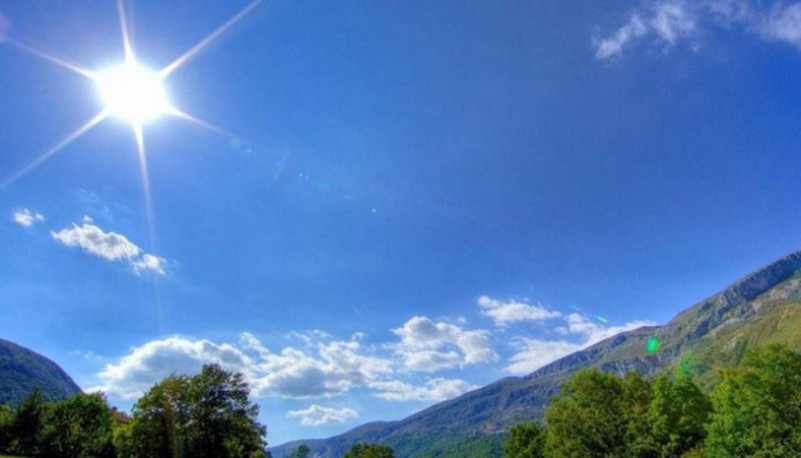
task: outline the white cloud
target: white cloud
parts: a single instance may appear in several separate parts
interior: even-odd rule
[[[509,364],[505,369],[507,372],[515,374],[525,374],[530,373],[550,363],[581,349],[583,345],[562,340],[551,341],[536,339],[522,338],[520,337],[513,340],[510,345],[518,351],[509,359]]]
[[[763,35],[766,39],[782,41],[801,49],[801,2],[787,6],[775,6],[764,20],[760,28]]]
[[[308,426],[315,426],[333,423],[342,423],[349,419],[354,419],[359,417],[358,411],[348,408],[333,408],[321,406],[313,403],[309,408],[298,410],[292,410],[287,413],[287,417],[300,419],[300,424]]]
[[[621,27],[613,34],[607,38],[603,39],[596,39],[596,58],[601,59],[607,59],[621,54],[625,46],[631,41],[636,38],[644,36],[649,30],[645,23],[638,14],[633,14],[628,23]]]
[[[656,323],[645,320],[636,320],[617,326],[608,326],[595,322],[579,313],[572,313],[564,317],[565,326],[556,327],[554,331],[566,337],[556,340],[535,339],[524,337],[513,338],[509,344],[517,351],[509,360],[509,364],[504,368],[507,372],[515,374],[526,374],[572,353],[586,348],[605,339],[623,332],[646,326],[651,326]],[[567,340],[570,336],[574,340]]]
[[[229,344],[218,344],[205,339],[195,340],[176,336],[148,342],[140,347],[132,348],[131,353],[123,357],[115,364],[108,364],[98,376],[102,383],[89,390],[99,390],[128,399],[136,398],[159,381],[172,374],[187,375],[199,373],[203,363],[216,363],[227,369],[249,374],[255,362],[238,348]]]
[[[37,223],[46,221],[44,217],[41,213],[37,213],[25,208],[13,212],[12,217],[12,221],[17,224],[24,227],[30,227]]]
[[[396,401],[437,401],[454,397],[478,387],[464,380],[434,376],[422,382],[416,381],[415,371],[432,372],[481,363],[496,362],[499,356],[490,345],[490,333],[485,330],[467,330],[452,324],[433,321],[417,315],[392,332],[400,338],[399,342],[371,345],[365,344],[366,334],[354,333],[350,339],[338,339],[322,331],[294,333],[290,336],[297,343],[275,350],[268,348],[255,336],[247,332],[240,334],[238,343],[219,343],[210,340],[176,336],[151,341],[134,348],[126,355],[108,364],[97,376],[98,383],[92,390],[101,390],[113,396],[129,399],[137,398],[156,383],[171,374],[188,375],[197,374],[204,363],[217,363],[225,369],[243,373],[255,397],[271,396],[298,399],[332,398],[357,389],[366,391],[381,399]],[[553,341],[516,336],[510,343],[515,352],[504,370],[516,374],[530,372],[569,353],[586,347],[617,333],[652,323],[645,321],[633,321],[621,326],[608,326],[604,323],[597,323],[577,313],[558,317],[562,336]],[[311,423],[314,415],[325,419],[323,407],[295,411],[295,417]]]
[[[51,231],[52,238],[68,247],[78,247],[88,254],[110,261],[120,261],[128,263],[135,273],[152,272],[161,275],[165,275],[164,265],[166,260],[145,252],[125,236],[118,233],[105,231],[94,223],[91,218],[85,216],[80,225],[73,223],[72,227],[63,229],[57,232]]]
[[[682,3],[676,2],[669,2],[656,5],[652,19],[651,17],[649,24],[658,37],[668,45],[673,46],[677,40],[691,36],[695,33],[696,27],[696,21],[693,14]]]
[[[263,394],[299,398],[332,397],[365,385],[393,372],[391,360],[364,354],[362,345],[359,341],[324,340],[315,344],[312,350],[301,350],[290,347],[284,348],[280,353],[262,352],[260,362],[257,367],[258,374],[253,381],[254,389]]]
[[[255,397],[271,396],[297,399],[332,398],[356,389],[364,389],[383,399],[401,401],[430,401],[450,398],[477,387],[462,380],[439,378],[431,378],[420,386],[401,380],[410,377],[409,362],[414,356],[401,353],[385,345],[376,347],[368,346],[363,342],[364,334],[357,333],[347,340],[339,340],[321,331],[293,334],[299,345],[285,347],[275,352],[250,333],[242,333],[237,344],[219,343],[208,340],[177,336],[151,341],[134,348],[126,355],[110,363],[97,375],[98,383],[92,390],[99,390],[126,399],[133,399],[170,374],[189,375],[198,373],[204,363],[218,363],[225,369],[243,373]],[[442,342],[456,341],[453,359],[446,361],[446,366],[469,364],[476,360],[497,359],[496,353],[487,354],[485,336],[481,333],[448,328],[440,323],[431,323],[435,329],[429,337]],[[421,358],[411,365],[422,365],[427,370],[432,363],[425,363]],[[375,354],[382,350],[386,355]]]
[[[695,9],[687,6],[684,1],[664,1],[655,3],[648,10],[633,13],[628,22],[608,37],[602,39],[598,38],[594,39],[597,58],[602,60],[616,57],[622,54],[623,50],[633,42],[651,35],[667,49],[675,45],[677,41],[690,37],[695,33],[697,25],[695,15]]]
[[[505,326],[510,323],[525,321],[532,321],[537,322],[559,317],[561,313],[549,310],[539,305],[533,305],[512,300],[505,302],[491,298],[487,296],[481,296],[478,300],[482,315],[491,317],[494,321],[496,326]]]
[[[288,397],[298,399],[332,397],[380,379],[388,378],[393,372],[392,361],[366,354],[360,342],[324,339],[316,341],[311,349],[301,349],[287,347],[276,353],[269,351],[255,336],[243,332],[239,345],[176,336],[149,342],[139,347],[132,348],[131,352],[115,363],[109,364],[98,375],[100,382],[96,389],[128,399],[138,397],[151,386],[170,374],[197,374],[204,363],[217,363],[227,369],[243,373],[248,380],[254,395]]]
[[[401,342],[395,345],[396,353],[402,357],[407,368],[412,370],[419,371],[431,372],[475,364],[492,362],[497,361],[498,356],[493,350],[489,340],[490,332],[483,330],[464,330],[458,326],[446,323],[435,322],[426,317],[416,316],[409,320],[401,327],[391,331],[401,338]]]
[[[573,334],[577,334],[584,337],[582,349],[620,333],[645,326],[652,326],[656,323],[648,320],[636,320],[617,326],[608,326],[597,323],[584,316],[577,313],[572,313],[566,317],[568,325],[568,331]]]
[[[479,388],[478,386],[469,383],[463,380],[457,379],[434,378],[427,380],[422,386],[417,386],[397,380],[371,383],[371,388],[379,391],[374,396],[384,399],[396,401],[439,401],[456,397],[466,392]]]
[[[596,58],[603,60],[620,57],[625,49],[638,41],[649,40],[667,50],[682,41],[689,41],[695,44],[700,33],[714,27],[728,29],[736,25],[743,31],[754,34],[765,40],[780,41],[801,49],[801,1],[789,4],[785,2],[749,2],[745,0],[664,0],[646,3],[633,12],[626,23],[615,31],[605,37],[596,36],[593,40]]]
[[[131,261],[131,266],[136,274],[149,271],[161,275],[166,275],[165,267],[166,259],[147,253],[145,253],[139,258]]]

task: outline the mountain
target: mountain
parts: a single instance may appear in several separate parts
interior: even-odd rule
[[[644,327],[617,335],[547,365],[524,377],[509,377],[451,400],[440,403],[399,421],[371,423],[357,427],[341,435],[321,440],[295,441],[272,449],[273,456],[281,457],[302,442],[310,446],[313,456],[327,457],[340,456],[355,443],[362,441],[379,443],[393,447],[399,456],[498,456],[504,433],[515,423],[540,418],[551,396],[558,392],[560,384],[580,369],[593,368],[620,374],[635,370],[647,376],[672,368],[691,374],[698,383],[707,388],[715,383],[719,369],[737,364],[747,348],[779,342],[801,352],[801,250],[778,260],[743,278],[724,290],[690,307],[663,326]],[[659,350],[652,354],[646,351],[646,344],[655,337],[659,343]]]
[[[81,391],[77,384],[57,365],[47,358],[26,348],[0,338],[0,404],[19,404],[29,393],[38,388],[46,399],[63,399]]]

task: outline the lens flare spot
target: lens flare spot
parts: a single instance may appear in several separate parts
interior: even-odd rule
[[[113,115],[135,124],[142,124],[170,111],[171,107],[168,101],[166,90],[157,74],[133,63],[127,63],[99,73],[95,78],[98,90],[108,112]]]
[[[650,338],[649,338],[646,344],[646,350],[649,354],[653,354],[657,352],[660,346],[660,342],[658,338],[656,337],[652,337]]]

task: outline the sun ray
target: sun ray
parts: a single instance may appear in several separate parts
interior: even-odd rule
[[[0,189],[4,189],[29,173],[88,131],[108,117],[108,112],[105,110],[99,113],[87,122],[74,131],[58,143],[46,151],[41,155],[18,172],[0,184]]]
[[[155,250],[156,237],[155,234],[155,219],[153,209],[151,190],[150,184],[146,150],[144,140],[143,127],[141,123],[132,123],[135,138],[137,154],[139,162],[141,180],[141,184],[143,189],[145,205],[145,214],[147,221],[148,228],[151,247],[151,250]]]
[[[263,0],[254,0],[243,9],[226,22],[179,57],[158,72],[161,78],[165,78],[198,54],[217,38],[229,29],[259,5]]]
[[[125,11],[124,0],[118,0],[117,4],[121,30],[123,41],[125,56],[125,62],[130,63],[135,61],[130,35],[128,27],[128,23]]]
[[[141,183],[144,195],[145,213],[151,254],[157,257],[159,252],[157,244],[155,217],[153,207],[152,198],[147,161],[147,157],[144,139],[143,127],[141,123],[132,123],[140,169]],[[159,332],[164,332],[165,327],[164,320],[164,311],[161,296],[161,290],[158,276],[154,275],[152,278],[154,304],[157,324]]]
[[[187,113],[176,108],[172,107],[166,114],[172,115],[197,126],[208,130],[219,135],[230,138],[238,138],[240,137],[231,132]]]
[[[6,38],[2,41],[16,48],[48,61],[61,67],[91,79],[95,77],[96,73],[64,59],[45,52],[34,47],[11,39]]]

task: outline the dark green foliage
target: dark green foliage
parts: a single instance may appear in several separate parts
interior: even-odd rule
[[[624,440],[628,454],[632,457],[649,457],[654,456],[654,450],[655,446],[649,423],[646,420],[653,396],[651,383],[643,378],[639,373],[631,372],[624,377],[623,384],[623,390],[625,402],[624,408],[625,430]]]
[[[132,433],[132,422],[128,421],[117,421],[114,425],[112,436],[112,442],[116,451],[117,456],[121,458],[125,458],[134,456],[135,446]]]
[[[113,458],[116,454],[112,443],[113,415],[104,397],[99,394],[78,394],[51,406],[48,410],[44,420],[44,428],[42,432],[42,455],[48,457],[79,458]]]
[[[80,393],[58,403],[45,403],[40,393],[36,390],[13,412],[5,408],[0,408],[0,453],[9,453],[28,457],[87,458],[114,458],[115,451],[112,441],[112,433],[114,421],[113,411],[109,407],[101,394],[85,395]]]
[[[546,412],[547,431],[540,430],[535,423],[520,424],[511,430],[505,448],[505,457],[570,457],[575,456],[664,458],[690,456],[685,454],[698,453],[705,436],[704,426],[711,411],[711,402],[687,377],[672,378],[662,375],[651,383],[636,373],[628,373],[625,378],[593,370],[579,372],[564,385],[563,390],[552,402]]]
[[[16,407],[31,393],[35,390],[39,390],[44,399],[51,401],[64,399],[74,394],[79,393],[80,389],[70,377],[55,363],[43,356],[6,340],[0,339],[0,404],[9,404]]]
[[[0,404],[0,452],[7,450],[9,449],[11,438],[11,429],[14,419],[14,413],[11,407],[6,404]]]
[[[504,457],[509,458],[544,458],[545,454],[545,447],[546,431],[538,427],[536,422],[520,423],[512,428],[508,437],[504,445]]]
[[[161,457],[234,458],[263,456],[265,428],[257,422],[258,406],[249,402],[249,390],[241,374],[224,371],[218,365],[205,365],[200,375],[192,377],[169,377],[155,386],[138,401],[133,409],[133,416],[129,430],[119,430],[116,440],[121,448],[129,448],[130,457]]]
[[[375,444],[369,444],[363,442],[355,445],[343,455],[343,458],[393,458],[395,457],[393,449],[386,446]]]
[[[664,375],[657,378],[652,384],[653,396],[648,410],[647,421],[651,431],[651,438],[656,452],[655,456],[664,457],[678,457],[701,445],[706,435],[704,428],[712,409],[711,402],[689,378],[680,376],[675,381],[668,376]]]
[[[42,449],[42,439],[44,427],[44,423],[47,407],[41,394],[38,390],[35,390],[24,400],[15,413],[14,418],[10,429],[11,441],[8,451],[15,454],[26,456],[40,456]]]
[[[801,356],[782,346],[773,345],[765,349],[750,352],[740,367],[727,372],[722,383],[718,386],[713,394],[715,410],[710,419],[706,444],[708,455],[714,457],[756,456],[771,457],[801,456]]]
[[[626,423],[624,415],[623,383],[618,376],[594,370],[587,370],[578,373],[564,384],[561,393],[552,399],[551,404],[546,412],[547,434],[546,446],[550,457],[597,457],[622,456],[625,449]]]
[[[298,448],[293,451],[293,452],[290,456],[290,458],[307,458],[307,457],[310,452],[310,450],[308,446],[304,444],[301,444]]]
[[[128,431],[120,434],[130,434],[130,439],[123,437],[117,438],[122,442],[130,442],[130,448],[129,452],[131,457],[169,457],[178,456],[185,447],[185,438],[180,428],[189,421],[187,397],[188,379],[184,377],[170,376],[153,387],[139,399],[132,409],[133,417],[128,427]]]
[[[542,451],[542,432],[535,423],[520,424],[511,430],[505,449],[507,457],[571,456],[594,457],[692,458],[711,457],[780,457],[801,456],[801,355],[779,344],[748,352],[741,366],[727,371],[721,384],[716,388],[711,401],[686,375],[662,375],[649,382],[636,374],[628,374],[624,379],[594,370],[581,371],[566,382],[561,393],[553,399],[546,412],[547,427],[545,455]]]

